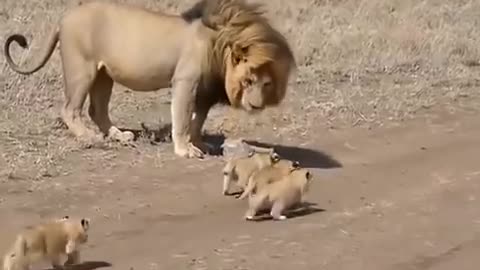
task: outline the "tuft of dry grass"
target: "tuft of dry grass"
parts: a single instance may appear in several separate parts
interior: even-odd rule
[[[264,1],[269,19],[288,37],[300,67],[290,85],[286,101],[282,106],[253,117],[221,107],[213,110],[207,124],[209,130],[222,131],[231,136],[254,135],[257,130],[273,130],[277,136],[288,136],[292,134],[313,134],[312,130],[348,125],[375,126],[410,118],[436,107],[447,107],[451,109],[478,109],[480,72],[480,19],[480,2],[471,0],[450,1],[446,0],[335,0],[273,0]],[[0,116],[1,174],[13,177],[19,171],[24,171],[31,178],[40,178],[61,173],[59,168],[81,148],[65,130],[56,126],[59,108],[63,98],[63,85],[59,55],[57,51],[44,68],[32,76],[22,76],[14,73],[7,66],[2,55],[0,59]],[[0,44],[4,42],[6,36],[14,32],[25,33],[32,47],[27,51],[13,50],[15,59],[26,65],[34,61],[44,43],[43,39],[69,6],[75,5],[75,1],[59,0],[3,0],[0,6]],[[123,127],[139,129],[142,121],[154,127],[169,121],[169,91],[137,94],[116,84],[112,101],[111,112],[113,120]],[[169,12],[178,12],[193,4],[195,0],[167,1],[139,0],[117,0]],[[158,157],[145,141],[137,150]]]

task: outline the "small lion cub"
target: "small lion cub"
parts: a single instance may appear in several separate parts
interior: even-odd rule
[[[297,168],[290,173],[284,176],[280,180],[267,184],[261,188],[257,188],[256,194],[249,196],[249,207],[245,215],[245,220],[253,220],[257,212],[264,210],[270,210],[270,214],[274,220],[284,220],[288,218],[282,213],[295,205],[302,202],[303,197],[308,190],[313,177],[309,170],[302,168]]]
[[[259,152],[254,150],[250,150],[247,157],[231,158],[226,164],[223,169],[223,184],[222,195],[230,195],[229,190],[231,182],[235,182],[238,187],[242,188],[242,192],[245,187],[246,187],[248,179],[252,174],[265,167],[273,164],[280,160],[280,156],[272,149],[264,152]]]
[[[255,193],[257,189],[262,189],[265,185],[281,180],[285,176],[289,174],[293,171],[300,168],[300,165],[298,161],[291,161],[286,159],[282,159],[277,161],[273,164],[269,166],[265,166],[256,172],[252,174],[248,179],[247,185],[243,192],[238,199],[242,200],[246,198],[247,195]]]
[[[27,227],[24,231],[18,234],[14,243],[4,257],[3,264],[3,270],[28,270],[32,264],[42,261],[49,261],[55,269],[62,268],[61,262],[62,256],[67,256],[64,266],[76,264],[80,263],[80,257],[79,246],[86,243],[88,239],[88,231],[90,224],[90,220],[85,218],[79,219],[73,219],[68,216],[62,218],[48,221],[42,224]]]

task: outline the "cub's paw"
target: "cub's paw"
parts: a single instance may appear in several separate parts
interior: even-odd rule
[[[254,221],[255,220],[254,216],[250,215],[247,215],[244,217],[246,221]]]
[[[287,220],[287,217],[284,215],[280,215],[278,216],[272,215],[273,220],[278,221],[282,221]]]

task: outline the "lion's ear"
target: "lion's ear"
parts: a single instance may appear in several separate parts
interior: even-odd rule
[[[235,66],[239,64],[242,61],[247,59],[248,47],[243,47],[237,44],[232,44],[234,45],[230,45],[231,51],[231,57],[233,66]]]

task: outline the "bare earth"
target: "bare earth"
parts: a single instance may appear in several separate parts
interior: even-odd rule
[[[113,264],[108,269],[312,269],[425,270],[478,269],[480,246],[480,142],[478,45],[480,34],[473,15],[480,12],[478,1],[419,1],[359,1],[298,1],[276,0],[268,4],[270,17],[291,41],[300,65],[284,106],[252,117],[223,108],[214,108],[207,123],[208,133],[222,133],[231,138],[244,137],[250,140],[274,145],[281,155],[298,161],[314,173],[315,181],[306,198],[311,208],[293,213],[287,221],[246,222],[243,218],[247,202],[221,195],[223,158],[211,156],[204,160],[187,160],[174,157],[171,143],[141,135],[135,148],[108,143],[88,148],[78,144],[56,119],[63,96],[58,51],[44,69],[29,77],[18,76],[3,64],[0,80],[0,247],[2,255],[20,228],[44,219],[66,215],[90,217],[92,221],[90,241],[83,251],[84,269],[96,269],[106,262]],[[16,50],[14,57],[29,64],[40,50],[45,35],[69,1],[5,0],[0,5],[0,43],[10,33],[17,31],[33,36],[31,53]],[[155,130],[169,122],[169,90],[146,94],[134,93],[116,85],[111,109],[112,117],[122,128],[139,129],[142,121]],[[132,1],[123,1],[171,11],[181,10],[195,1]]]

